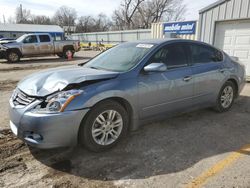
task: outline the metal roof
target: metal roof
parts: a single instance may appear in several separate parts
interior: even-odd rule
[[[0,31],[7,32],[63,32],[63,30],[60,26],[54,25],[43,25],[25,24],[0,24]]]
[[[218,6],[219,5],[223,4],[225,2],[230,1],[232,0],[218,0],[220,1],[216,1],[216,2],[211,4],[208,6],[204,8],[199,11],[200,14],[209,10],[213,8]]]

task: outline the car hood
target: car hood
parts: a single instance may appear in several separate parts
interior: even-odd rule
[[[120,73],[102,70],[98,70],[89,68],[85,68],[81,66],[66,66],[68,67],[59,68],[55,68],[40,72],[31,75],[25,78],[21,81],[18,84],[18,88],[28,95],[33,96],[37,96],[42,97],[48,95],[57,91],[60,91],[70,84],[75,84],[82,83],[88,81],[93,81],[107,79],[115,78]]]
[[[16,43],[16,41],[14,40],[2,40],[4,41],[0,41],[0,44],[7,44],[12,43]]]

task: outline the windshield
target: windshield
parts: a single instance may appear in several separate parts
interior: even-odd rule
[[[147,44],[129,43],[125,43],[112,48],[112,49],[106,51],[101,54],[88,62],[88,63],[83,66],[86,67],[92,68],[96,69],[101,69],[110,71],[121,72],[125,72],[129,70],[135,66],[153,46],[152,44]]]
[[[23,35],[15,40],[18,42],[22,42],[27,36],[28,35]]]

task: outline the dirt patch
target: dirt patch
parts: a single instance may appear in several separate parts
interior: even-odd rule
[[[18,82],[19,81],[11,80],[3,80],[5,81],[0,81],[0,91],[8,91],[13,90],[16,86]]]
[[[19,170],[25,170],[26,168],[26,166],[23,159],[19,154],[23,152],[26,148],[24,143],[16,138],[9,129],[4,130],[0,131],[0,161],[1,159],[0,168],[0,173],[4,173],[3,172],[12,170],[17,168]]]
[[[25,148],[25,144],[21,141],[15,137],[11,131],[12,130],[6,129],[8,130],[4,130],[0,131],[0,160],[2,160],[14,155],[19,152]],[[20,162],[20,159],[19,160]]]
[[[51,68],[62,66],[67,66],[64,64],[60,65],[56,64],[58,65],[43,65],[33,66],[29,65],[31,66],[16,67],[4,68],[0,69],[0,72],[4,72],[15,71],[30,70],[42,69]]]

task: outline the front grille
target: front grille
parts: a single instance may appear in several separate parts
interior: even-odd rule
[[[15,90],[12,96],[12,100],[14,105],[17,106],[17,105],[26,106],[32,103],[33,101],[34,103],[35,98],[33,98],[27,95],[21,91],[17,89],[18,90]]]

